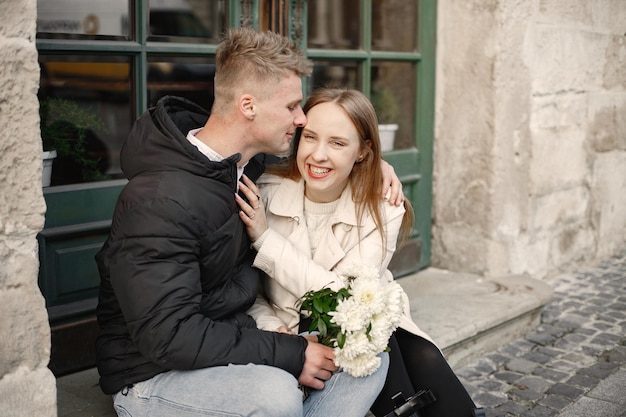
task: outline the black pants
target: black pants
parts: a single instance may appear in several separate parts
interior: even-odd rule
[[[434,344],[423,338],[412,334],[399,328],[392,336],[390,340],[390,365],[385,385],[371,410],[377,417],[385,416],[394,409],[391,398],[400,391],[406,399],[422,389],[431,389],[437,400],[432,404],[418,410],[418,417],[471,417],[476,406],[440,351]]]

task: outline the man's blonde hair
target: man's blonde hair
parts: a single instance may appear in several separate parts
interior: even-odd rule
[[[312,69],[312,62],[307,59],[302,51],[292,42],[288,38],[269,31],[261,32],[249,27],[230,28],[218,46],[216,52],[216,72],[214,81],[215,101],[213,112],[224,111],[242,89],[253,88],[256,95],[265,91],[270,87],[281,80],[287,73],[292,72],[301,77],[310,76]]]

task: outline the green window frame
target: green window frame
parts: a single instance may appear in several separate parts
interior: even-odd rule
[[[413,70],[417,88],[411,92],[414,103],[411,116],[415,121],[410,132],[411,146],[386,152],[384,158],[394,166],[404,185],[404,190],[414,208],[416,221],[411,241],[404,253],[398,253],[394,274],[400,276],[414,272],[429,265],[432,191],[432,156],[434,113],[434,85],[436,0],[416,0],[417,48],[413,51],[385,51],[372,48],[372,17],[374,0],[350,0],[359,4],[359,12],[361,47],[354,49],[307,48],[307,9],[312,0],[292,0],[287,3],[274,0],[225,0],[224,4],[228,11],[227,26],[236,26],[244,24],[273,26],[268,17],[260,18],[259,10],[283,7],[280,11],[280,30],[300,44],[310,59],[331,61],[335,60],[355,62],[361,75],[358,87],[368,96],[372,96],[371,74],[376,64],[383,61],[409,64]],[[69,252],[60,242],[72,235],[73,245],[84,239],[90,257],[98,246],[98,239],[94,239],[94,234],[104,240],[117,195],[123,187],[125,179],[112,180],[43,189],[48,207],[45,228],[40,235],[42,269],[41,286],[47,301],[53,300],[49,309],[52,319],[62,319],[80,311],[87,311],[95,306],[95,301],[97,276],[92,276],[95,269],[89,272],[89,283],[82,291],[81,275],[77,274],[70,282],[60,285],[64,275],[55,259],[60,251]],[[151,59],[162,57],[203,58],[215,56],[216,43],[188,43],[177,41],[159,42],[148,40],[148,0],[130,0],[130,31],[129,40],[37,38],[36,44],[41,56],[66,55],[112,57],[126,57],[130,63],[132,118],[140,116],[148,107],[148,67]],[[58,287],[72,288],[72,295],[65,298],[57,294]],[[310,80],[305,80],[303,88],[308,92]],[[77,303],[75,309],[67,304]]]
[[[436,24],[436,0],[406,0],[417,2],[415,21],[417,25],[416,49],[412,51],[375,50],[372,46],[373,0],[360,0],[359,5],[359,13],[361,45],[359,49],[343,49],[307,48],[307,25],[302,36],[299,32],[299,26],[290,26],[290,37],[298,41],[311,60],[355,62],[361,74],[360,83],[357,87],[371,99],[373,94],[372,77],[373,68],[378,62],[387,61],[410,64],[413,68],[417,88],[413,91],[414,109],[412,116],[415,122],[410,133],[413,143],[408,148],[386,151],[383,158],[393,165],[403,184],[404,190],[412,205],[415,213],[415,225],[411,240],[404,250],[397,253],[391,266],[396,277],[412,273],[429,265],[431,254],[432,173],[433,163],[435,70]],[[291,1],[291,8],[299,7],[300,1]],[[309,92],[311,87],[304,87]],[[420,261],[414,262],[416,256]]]
[[[340,1],[359,8],[358,16],[349,15],[350,19],[359,18],[360,47],[351,49],[308,48],[308,9],[316,0],[224,0],[219,4],[227,9],[226,26],[250,25],[283,33],[298,43],[312,61],[349,62],[358,68],[359,83],[354,87],[373,97],[372,73],[379,62],[397,63],[411,68],[416,87],[407,93],[411,96],[410,116],[413,122],[408,133],[409,143],[384,153],[384,158],[393,165],[403,184],[405,192],[414,208],[416,222],[410,243],[396,253],[390,267],[397,278],[429,266],[430,258],[435,66],[436,0],[389,0],[398,4],[416,4],[416,28],[415,50],[394,51],[372,48],[372,23],[373,7],[383,0],[327,0],[334,6]],[[38,236],[41,268],[39,282],[48,310],[52,331],[52,354],[50,366],[57,376],[93,364],[92,347],[96,331],[94,315],[99,279],[93,257],[107,236],[116,199],[127,181],[119,179],[47,187],[42,190],[48,207],[44,229]],[[40,56],[54,58],[86,57],[85,61],[122,63],[130,73],[126,75],[131,87],[125,98],[130,100],[128,119],[132,121],[141,115],[151,101],[148,71],[153,61],[175,62],[177,58],[190,61],[215,57],[216,43],[187,43],[174,38],[162,43],[148,39],[148,14],[149,0],[129,0],[129,34],[127,39],[82,36],[78,39],[63,39],[52,36],[37,38],[36,43]],[[314,83],[308,79],[303,82],[305,96]],[[49,0],[38,0],[42,5]]]

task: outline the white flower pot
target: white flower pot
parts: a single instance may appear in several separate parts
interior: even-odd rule
[[[389,151],[394,149],[394,145],[396,132],[400,126],[397,124],[381,124],[378,125],[381,144],[381,151],[384,152]]]
[[[43,163],[42,182],[42,187],[46,187],[50,186],[51,180],[52,167],[53,159],[57,157],[57,152],[53,150],[54,151],[43,151],[42,154]]]

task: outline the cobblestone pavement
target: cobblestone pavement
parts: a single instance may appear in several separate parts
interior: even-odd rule
[[[458,370],[458,375],[478,405],[485,408],[487,417],[548,417],[626,417],[626,247],[621,253],[603,262],[560,276],[553,281],[554,296],[542,311],[540,325],[521,339],[514,341]]]

